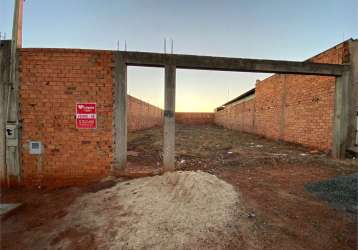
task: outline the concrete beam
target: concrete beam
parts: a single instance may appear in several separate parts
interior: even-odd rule
[[[127,66],[125,63],[124,59],[120,54],[116,53],[115,56],[115,86],[114,109],[114,134],[115,142],[114,149],[114,159],[115,161],[114,166],[115,170],[121,169],[126,166],[127,158]]]
[[[249,59],[241,58],[214,57],[210,56],[185,55],[173,54],[167,54],[143,52],[127,52],[121,51],[120,53],[126,58],[126,62],[128,65],[139,66],[144,66],[163,67],[170,63],[174,64],[177,68],[209,70],[230,71],[253,72],[273,73],[292,74],[320,75],[333,76],[341,76],[348,66],[347,65],[325,64],[309,62],[286,61],[278,60]]]
[[[164,168],[169,171],[175,170],[175,105],[176,71],[176,67],[173,65],[165,65],[165,94],[164,117],[164,132],[163,155],[163,160]]]
[[[332,155],[334,158],[341,159],[345,158],[345,154],[347,147],[347,135],[348,131],[349,111],[349,87],[351,75],[351,71],[345,71],[341,77],[336,77],[335,96],[335,106],[333,124],[333,136]]]

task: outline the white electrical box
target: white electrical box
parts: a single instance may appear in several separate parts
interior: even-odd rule
[[[35,155],[43,154],[42,153],[42,143],[39,141],[30,141],[29,144],[29,153]]]
[[[16,127],[17,128],[16,124],[6,124],[6,138],[9,139],[17,139],[17,131]]]
[[[17,147],[18,145],[18,128],[16,124],[12,123],[7,123],[6,126],[6,132],[5,130],[6,138],[6,143],[7,147]]]

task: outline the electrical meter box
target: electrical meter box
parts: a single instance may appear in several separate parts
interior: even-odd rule
[[[38,155],[42,154],[42,143],[39,141],[30,141],[29,144],[29,153],[34,155]]]
[[[16,124],[13,124],[9,123],[7,124],[6,125],[6,144],[7,146],[16,147],[18,146],[18,128]]]
[[[7,124],[6,127],[6,138],[11,139],[17,139],[17,132],[16,125],[14,124]]]

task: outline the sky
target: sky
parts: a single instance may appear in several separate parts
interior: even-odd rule
[[[127,50],[136,51],[163,52],[164,38],[168,38],[167,49],[170,49],[170,39],[174,40],[174,53],[250,58],[258,58],[284,60],[304,60],[350,38],[358,39],[358,0],[179,0],[63,0],[59,1],[49,0],[26,0],[24,7],[23,47],[78,48],[116,50],[118,40],[120,50],[124,50],[125,40],[127,44]],[[196,112],[211,111],[222,104],[254,87],[256,79],[265,79],[269,74],[188,70],[179,69],[177,73],[176,111]],[[128,67],[128,93],[163,108],[164,98],[164,70],[160,68]],[[14,0],[0,0],[0,32],[9,38],[11,33]]]

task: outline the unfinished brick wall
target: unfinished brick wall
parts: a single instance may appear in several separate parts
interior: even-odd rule
[[[113,157],[112,151],[113,145],[113,53],[108,51],[99,51],[64,49],[22,49],[20,53],[20,79],[21,83],[20,100],[22,123],[22,178],[25,185],[62,186],[76,184],[98,179],[108,174],[111,168]],[[128,130],[137,130],[160,125],[162,120],[162,111],[158,108],[129,96],[128,101]],[[97,106],[97,129],[76,129],[75,105],[80,102],[95,102]],[[43,142],[44,150],[42,155],[29,155],[29,144],[30,140]]]
[[[112,94],[113,76],[112,72],[113,64],[112,54],[108,52],[52,49],[23,49],[20,56],[21,106],[22,128],[22,159],[23,179],[26,185],[49,185],[53,186],[77,183],[102,177],[110,170],[112,159],[112,119],[113,115],[112,111],[113,101]],[[75,120],[75,105],[79,102],[97,102],[97,129],[76,129]],[[44,148],[44,153],[38,156],[29,154],[28,144],[30,140],[42,141]]]
[[[335,91],[335,78],[329,77],[324,77],[302,76],[298,78],[294,76],[286,76],[286,80],[283,84],[286,92],[286,98],[284,97],[285,93],[282,94],[283,98],[283,104],[281,118],[282,127],[280,130],[280,134],[279,138],[286,141],[294,142],[314,148],[317,148],[328,152],[332,148],[333,136],[334,97]],[[300,87],[304,84],[304,88]]]
[[[192,125],[196,125],[213,124],[214,122],[214,113],[210,112],[177,112],[176,111],[175,116],[176,123],[183,124]]]
[[[240,102],[234,103],[223,110],[215,113],[215,122],[216,124],[224,126],[225,128],[243,131],[245,132],[254,133],[255,131],[255,102],[254,98]]]
[[[215,114],[215,122],[219,125],[229,128],[255,133],[269,138],[278,139],[300,144],[317,149],[329,151],[332,147],[335,83],[335,77],[291,75],[286,75],[276,74],[256,84],[256,88],[255,99],[245,102],[230,105],[224,109]],[[314,62],[340,64],[347,61],[349,57],[348,43],[345,42],[318,55],[309,59]],[[255,110],[254,116],[250,111]],[[253,124],[250,128],[247,124]]]
[[[281,137],[281,133],[283,128],[282,120],[281,119],[283,114],[284,108],[282,108],[282,103],[284,96],[283,83],[286,75],[274,75],[256,84],[256,88],[255,107],[256,111],[255,115],[256,121],[256,125],[255,130],[257,134],[263,135],[269,138],[273,138],[277,139]]]
[[[141,101],[141,100],[131,96],[128,96],[128,131],[135,131],[153,127],[163,126],[163,113],[162,109],[148,103]]]

